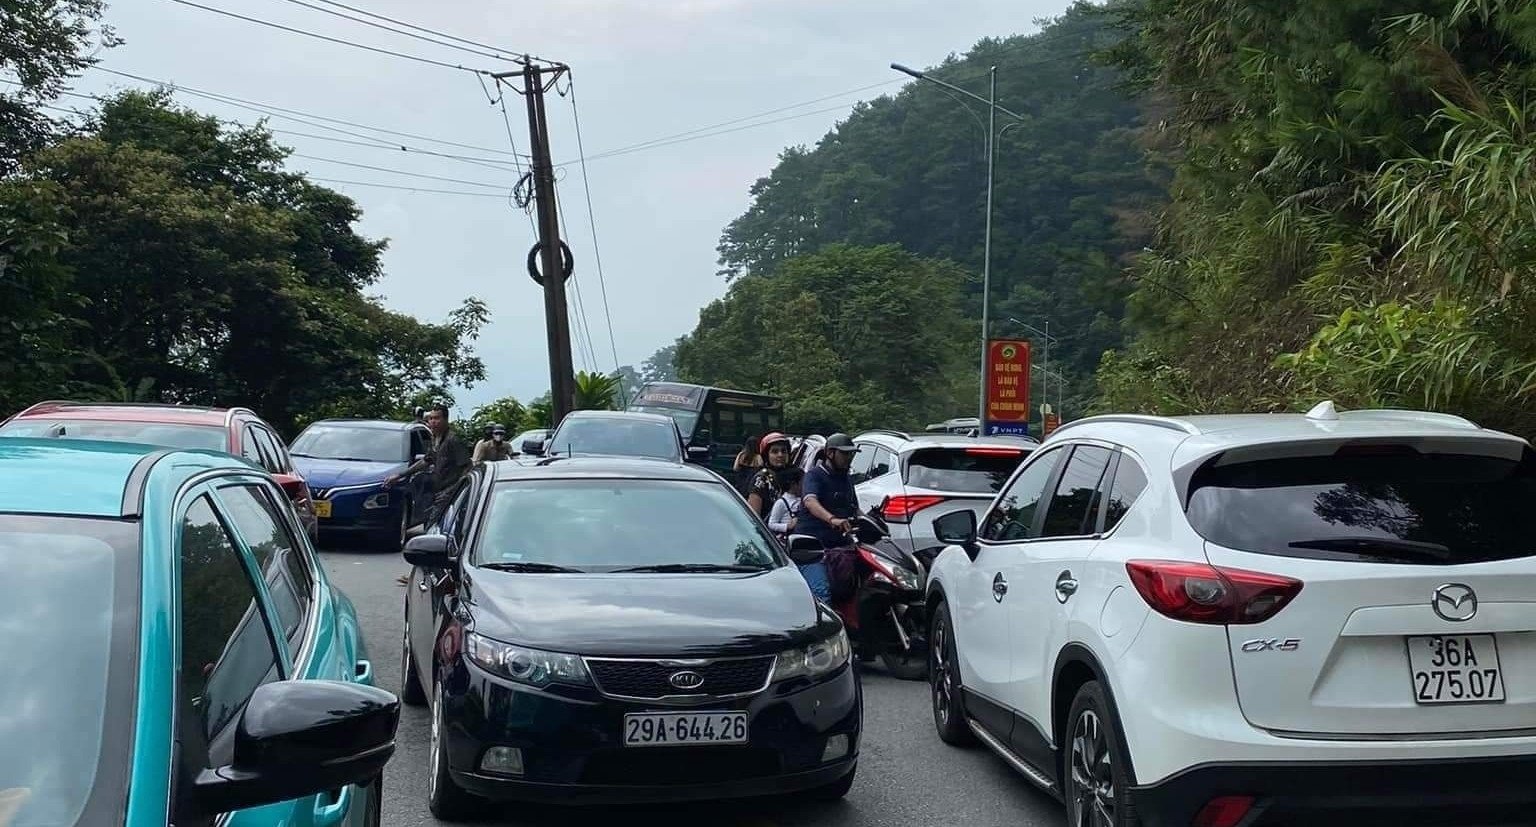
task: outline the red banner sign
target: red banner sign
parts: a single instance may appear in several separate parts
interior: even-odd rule
[[[994,340],[989,343],[987,377],[986,415],[988,422],[1027,422],[1031,415],[1029,400],[1031,360],[1030,345],[1028,341],[1006,340]]]

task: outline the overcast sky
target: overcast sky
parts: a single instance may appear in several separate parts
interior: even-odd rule
[[[466,38],[571,64],[588,156],[833,95],[830,99],[721,127],[725,129],[795,116],[775,123],[590,161],[589,170],[618,362],[633,365],[694,327],[699,309],[726,289],[716,274],[716,245],[722,228],[749,205],[748,190],[786,146],[814,143],[856,102],[901,88],[890,62],[930,66],[986,37],[1037,31],[1035,18],[1062,12],[1067,0],[557,0],[345,0],[348,5]],[[474,146],[475,151],[401,137],[398,142],[440,152],[508,161],[506,128],[473,75],[311,39],[164,0],[115,0],[106,14],[126,43],[102,56],[106,67],[247,100]],[[389,306],[435,322],[471,294],[487,300],[494,317],[477,348],[488,364],[488,381],[457,396],[464,410],[503,395],[532,398],[548,389],[542,299],[523,267],[533,236],[529,220],[504,199],[331,184],[356,199],[364,211],[363,233],[391,241],[378,291]],[[517,174],[453,160],[282,134],[280,141],[305,155],[494,185],[489,187],[416,178],[303,157],[289,162],[316,177],[491,194],[509,189]],[[206,5],[318,33],[473,67],[505,70],[493,59],[448,50],[304,8],[314,0],[195,0]],[[612,371],[615,362],[603,313],[579,166],[563,167],[560,189],[596,363],[589,366],[584,335],[578,334],[576,367]],[[578,157],[569,99],[551,98],[549,108],[555,161]],[[180,101],[225,118],[253,122],[260,114],[183,94]],[[78,90],[97,94],[136,83],[91,70],[78,83]],[[508,96],[518,150],[528,150],[526,118],[521,97]],[[342,136],[288,120],[271,119],[273,129]]]

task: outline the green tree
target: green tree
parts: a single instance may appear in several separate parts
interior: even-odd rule
[[[736,280],[725,297],[704,308],[696,331],[678,343],[677,364],[682,380],[778,394],[787,399],[787,423],[791,428],[831,421],[850,429],[875,425],[918,424],[949,415],[964,398],[974,399],[977,388],[970,355],[976,350],[975,324],[966,318],[963,295],[971,277],[954,264],[920,258],[890,244],[872,248],[836,245],[780,263],[776,272]]]
[[[621,384],[618,376],[586,371],[578,371],[575,375],[575,387],[574,410],[613,410],[618,407]]]
[[[446,388],[483,379],[483,366],[470,349],[489,312],[479,300],[468,300],[442,324],[429,324],[386,309],[363,292],[380,278],[383,242],[364,240],[352,227],[361,215],[351,200],[281,168],[286,154],[263,128],[226,131],[216,120],[174,107],[164,94],[125,93],[104,104],[81,135],[60,142],[28,158],[23,177],[0,188],[0,229],[35,240],[23,273],[36,276],[46,292],[33,297],[27,320],[63,320],[41,338],[50,351],[54,385],[89,395],[120,396],[122,388],[140,389],[163,401],[251,406],[289,434],[308,419],[332,415],[399,416],[420,395],[447,397]],[[0,388],[0,396],[15,402],[42,395],[26,384]]]
[[[1162,219],[1158,241],[1138,265],[1130,315],[1137,336],[1129,355],[1106,361],[1100,380],[1110,406],[1134,409],[1149,399],[1183,396],[1225,410],[1291,408],[1327,395],[1358,404],[1406,404],[1466,412],[1490,424],[1536,434],[1527,366],[1536,361],[1535,287],[1529,283],[1536,261],[1531,137],[1536,130],[1536,20],[1528,3],[1497,0],[1404,3],[1391,0],[1305,0],[1284,4],[1218,0],[1147,0],[1119,9],[1133,36],[1114,52],[1151,98],[1164,102],[1168,160],[1176,165],[1172,204]]]
[[[41,107],[64,91],[69,79],[94,63],[94,51],[119,43],[110,28],[99,24],[104,6],[103,0],[8,0],[0,5],[0,74],[14,79],[14,85],[0,90],[0,175],[15,173],[23,156],[42,147],[54,132],[53,123],[43,114]]]
[[[499,424],[511,431],[509,437],[515,434],[528,415],[527,409],[515,398],[510,396],[501,398],[475,409],[466,426],[467,432],[479,439],[485,428],[493,424]]]

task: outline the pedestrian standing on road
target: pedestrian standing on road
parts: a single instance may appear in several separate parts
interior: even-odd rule
[[[504,426],[498,423],[492,423],[487,429],[486,437],[478,442],[475,447],[472,459],[474,464],[510,459],[513,455],[510,443],[507,442],[507,432]]]
[[[760,452],[759,439],[756,435],[749,435],[734,460],[733,467],[736,487],[744,495],[749,493],[750,486],[757,473],[763,466],[763,458]]]
[[[385,487],[393,487],[404,478],[423,471],[429,471],[431,478],[430,490],[433,498],[429,512],[423,524],[429,526],[437,522],[449,504],[455,487],[472,465],[472,452],[455,434],[450,424],[450,411],[446,404],[438,402],[426,413],[425,420],[432,435],[432,443],[428,453],[420,460],[411,464],[405,470],[386,479]],[[409,574],[401,576],[398,581],[402,586],[408,582]]]
[[[761,456],[767,461],[753,476],[747,490],[748,504],[761,519],[767,519],[774,504],[785,491],[781,477],[789,469],[790,439],[781,433],[773,432],[763,437],[758,447]]]

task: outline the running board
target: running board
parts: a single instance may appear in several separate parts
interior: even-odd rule
[[[968,717],[966,722],[973,734],[1021,775],[1046,792],[1059,797],[1060,793],[1055,782],[1025,761],[1000,742],[983,727]]]

